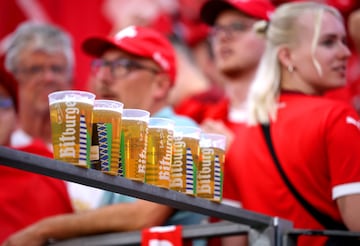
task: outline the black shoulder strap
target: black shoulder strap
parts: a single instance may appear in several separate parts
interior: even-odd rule
[[[286,175],[278,159],[274,148],[272,142],[270,131],[270,124],[261,124],[262,131],[266,141],[267,145],[272,157],[275,164],[283,180],[291,192],[300,203],[319,223],[323,225],[324,228],[328,229],[343,230],[347,230],[344,224],[336,221],[327,215],[318,210],[305,200],[292,184]]]

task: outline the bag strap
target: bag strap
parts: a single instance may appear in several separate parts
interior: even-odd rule
[[[301,205],[326,229],[344,230],[348,230],[345,225],[339,222],[334,220],[334,219],[318,210],[314,207],[306,200],[303,197],[296,189],[292,184],[285,173],[276,154],[272,141],[270,130],[270,124],[261,124],[262,131],[273,160],[279,172],[281,177],[291,192]]]

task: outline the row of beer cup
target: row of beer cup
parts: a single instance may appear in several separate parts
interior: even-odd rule
[[[83,167],[96,169],[108,174],[121,176],[130,179],[196,196],[218,202],[222,200],[222,191],[225,144],[226,140],[224,135],[218,134],[203,133],[200,128],[187,126],[175,126],[175,122],[171,119],[150,117],[149,111],[137,109],[124,109],[122,103],[114,100],[95,100],[95,95],[89,92],[72,90],[73,91],[60,91],[49,94],[50,113],[52,129],[52,137],[55,159]]]

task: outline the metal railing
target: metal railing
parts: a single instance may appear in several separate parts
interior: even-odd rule
[[[109,233],[101,235],[87,236],[53,243],[52,246],[71,246],[75,245],[98,246],[111,246],[120,245],[124,246],[141,245],[141,231],[131,231],[133,232],[115,233]],[[182,229],[182,238],[186,240],[187,239],[198,239],[215,237],[220,236],[242,235],[249,233],[249,227],[247,226],[234,223],[230,222],[220,222],[216,223],[203,225],[194,225],[184,226]]]
[[[177,209],[190,211],[222,219],[230,222],[202,225],[184,226],[183,235],[184,239],[191,239],[244,234],[251,232],[256,235],[255,240],[251,241],[253,245],[262,244],[260,245],[289,246],[296,245],[297,237],[301,235],[341,236],[360,237],[360,233],[342,231],[322,230],[295,230],[291,221],[286,220],[276,217],[272,217],[239,208],[213,202],[203,199],[186,195],[181,193],[134,181],[121,177],[108,175],[96,170],[77,167],[67,163],[1,146],[0,147],[0,164],[11,167],[56,178],[134,197],[170,206]],[[53,246],[78,245],[135,245],[140,243],[141,237],[141,232],[135,231],[136,232],[116,233],[112,233],[78,238],[54,243]]]

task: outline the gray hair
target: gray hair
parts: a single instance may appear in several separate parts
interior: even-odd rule
[[[329,12],[338,18],[343,22],[342,17],[338,10],[327,5],[313,2],[295,2],[284,4],[278,7],[271,17],[270,24],[264,23],[256,26],[258,32],[266,35],[266,47],[248,96],[249,124],[265,123],[269,123],[271,119],[276,119],[277,111],[277,99],[280,91],[281,67],[278,57],[278,53],[280,46],[285,45],[291,46],[295,45],[300,33],[301,29],[298,28],[299,24],[299,20],[306,13],[313,13],[315,17],[314,30],[314,36],[311,47],[312,59],[314,65],[320,76],[322,73],[321,68],[314,55],[319,37],[322,17],[324,12]]]
[[[6,51],[5,66],[7,70],[14,74],[16,71],[18,64],[18,58],[21,53],[25,48],[29,48],[33,50],[39,50],[44,51],[47,53],[62,52],[65,56],[67,60],[68,69],[67,67],[69,79],[71,79],[73,75],[74,63],[74,56],[71,36],[63,30],[53,25],[44,23],[35,22],[26,22],[20,25],[19,26],[12,35],[8,44],[7,43]]]

